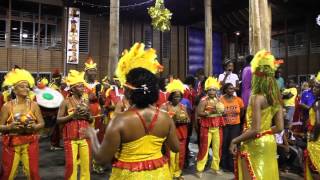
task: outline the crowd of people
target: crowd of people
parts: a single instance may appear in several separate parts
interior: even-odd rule
[[[101,80],[97,80],[97,65],[90,56],[86,62],[84,71],[69,70],[68,76],[64,77],[56,70],[49,84],[47,79],[40,79],[36,82],[28,71],[17,67],[8,72],[4,79],[0,101],[1,112],[0,119],[0,131],[2,135],[2,148],[1,179],[14,179],[21,160],[28,179],[40,179],[38,166],[39,156],[39,133],[49,133],[52,150],[64,148],[65,164],[65,179],[90,179],[91,167],[93,172],[100,173],[105,171],[106,164],[113,164],[110,179],[183,179],[183,169],[189,166],[190,153],[189,145],[191,136],[195,134],[197,138],[198,151],[195,168],[197,177],[201,178],[211,158],[210,169],[215,175],[220,175],[224,172],[233,172],[237,179],[279,179],[279,169],[283,172],[292,171],[309,179],[319,179],[320,162],[319,153],[320,111],[318,100],[320,93],[320,75],[298,87],[294,80],[289,79],[287,85],[281,76],[280,61],[275,60],[271,53],[261,50],[254,56],[246,57],[247,64],[239,77],[234,71],[235,62],[227,59],[224,63],[224,72],[217,77],[211,76],[205,77],[203,69],[199,69],[195,76],[187,76],[184,81],[174,77],[158,78],[158,74],[164,69],[156,60],[156,52],[152,48],[145,50],[143,44],[136,43],[129,51],[125,51],[119,61],[114,77],[105,77]],[[41,96],[49,104],[58,99],[45,91],[46,87],[60,93],[63,99],[59,107],[53,108],[40,103]],[[39,94],[39,89],[43,89],[45,93]],[[50,131],[42,131],[45,127]],[[209,153],[210,147],[212,151],[211,157]],[[62,138],[63,146],[59,143]]]

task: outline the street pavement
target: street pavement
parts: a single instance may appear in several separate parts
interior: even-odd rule
[[[62,150],[55,151],[51,151],[49,146],[48,139],[40,139],[40,159],[39,166],[41,179],[46,180],[64,180],[64,151]],[[186,180],[195,180],[199,179],[195,176],[195,169],[194,164],[195,156],[197,152],[197,148],[195,144],[190,144],[189,148],[192,150],[189,167],[184,170],[183,175]],[[218,175],[212,174],[208,168],[203,174],[202,180],[211,180],[213,179],[218,180],[229,180],[234,178],[233,174],[224,172],[222,175]],[[294,174],[287,173],[280,176],[282,180],[289,180],[304,179]],[[91,179],[94,180],[104,180],[108,179],[108,175],[110,174],[110,170],[101,175],[92,174]],[[18,173],[17,180],[24,180],[27,178],[23,176],[22,168],[18,168],[20,169]]]

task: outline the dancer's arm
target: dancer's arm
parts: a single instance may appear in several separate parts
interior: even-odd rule
[[[231,151],[231,153],[235,155],[237,150],[237,144],[241,143],[240,142],[248,140],[254,138],[258,133],[260,129],[261,115],[261,111],[263,102],[265,101],[265,97],[260,95],[256,95],[253,99],[252,119],[251,128],[247,130],[239,136],[233,139],[231,142],[229,150]]]
[[[70,114],[66,115],[68,116],[64,115],[68,113],[66,113],[67,109],[67,102],[65,101],[63,101],[59,108],[58,114],[57,117],[57,121],[60,125],[61,124],[65,123],[73,119],[74,115],[75,114]]]
[[[120,134],[120,130],[121,122],[117,117],[110,121],[110,122],[107,127],[105,133],[103,140],[101,144],[99,142],[96,134],[97,132],[94,128],[90,127],[90,128],[83,130],[86,135],[91,141],[92,149],[92,153],[95,160],[98,164],[104,164],[111,163],[112,160],[115,154],[120,146],[121,141]]]
[[[275,115],[273,119],[275,126],[272,126],[271,129],[273,134],[279,133],[283,130],[284,126],[283,123],[284,125],[283,118],[284,120],[283,115],[283,109],[280,105],[280,108],[276,114]]]

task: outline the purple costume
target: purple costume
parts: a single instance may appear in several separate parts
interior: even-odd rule
[[[242,92],[241,96],[243,100],[245,108],[248,106],[250,94],[251,92],[251,85],[252,75],[251,68],[250,66],[246,66],[243,70],[242,75]]]

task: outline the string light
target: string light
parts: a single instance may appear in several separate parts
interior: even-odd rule
[[[122,9],[127,9],[136,7],[143,6],[147,4],[149,4],[155,1],[156,0],[146,0],[146,1],[139,3],[135,3],[131,5],[127,5],[121,6],[120,4],[119,8]],[[84,5],[89,6],[93,8],[95,7],[98,8],[110,8],[110,6],[101,5],[90,3],[84,1],[78,0],[74,0],[73,3],[75,4],[80,3],[83,7]]]

